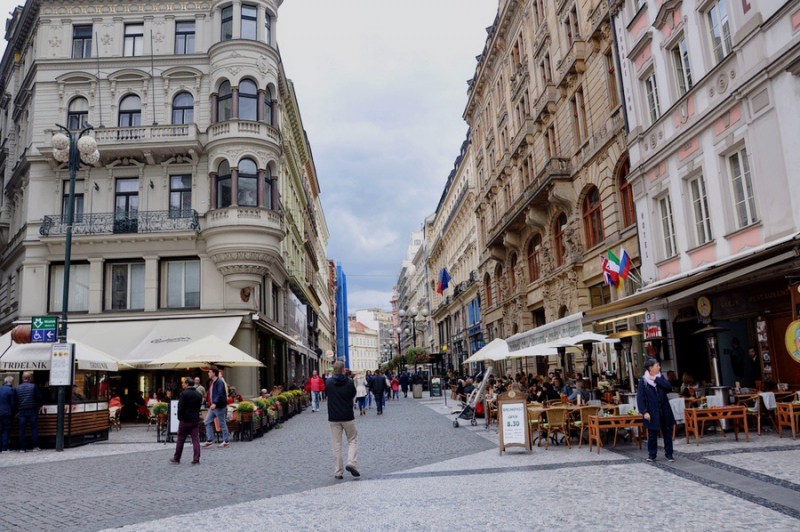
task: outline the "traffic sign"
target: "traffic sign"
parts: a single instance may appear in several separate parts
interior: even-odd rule
[[[32,317],[31,322],[31,343],[54,343],[57,339],[57,327],[58,317],[46,316],[44,317]]]

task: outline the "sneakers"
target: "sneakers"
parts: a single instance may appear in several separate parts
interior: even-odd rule
[[[674,457],[670,456],[671,457],[666,457],[666,460],[671,463],[676,461],[675,460]]]
[[[37,447],[35,447],[31,450],[34,452],[38,452],[42,450],[41,449]]]
[[[354,466],[348,465],[345,469],[354,477],[360,477],[360,473],[359,472]]]
[[[226,448],[230,447],[230,446],[229,442],[224,442],[220,444],[219,443],[218,448]]]
[[[210,442],[208,441],[201,444],[201,447],[206,448],[211,447],[213,444],[213,442]]]
[[[652,457],[648,457],[646,460],[646,462],[651,463],[656,461],[656,458]]]

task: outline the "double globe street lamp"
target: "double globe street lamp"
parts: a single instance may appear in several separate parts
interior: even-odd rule
[[[85,123],[85,128],[75,135],[66,127],[56,124],[63,132],[53,135],[51,141],[54,159],[59,162],[67,162],[69,170],[69,190],[66,217],[66,232],[61,325],[58,337],[59,343],[67,343],[68,310],[69,306],[69,284],[71,261],[72,228],[74,220],[74,204],[76,175],[82,162],[88,165],[93,165],[101,159],[96,140],[86,134],[94,128],[89,123]],[[56,451],[63,451],[64,445],[64,431],[66,395],[64,386],[58,386],[58,395],[57,427],[56,438]]]
[[[406,310],[401,309],[398,314],[402,321],[405,322],[406,326],[402,331],[407,335],[412,334],[413,340],[413,346],[417,348],[417,343],[416,336],[417,330],[423,331],[426,324],[426,319],[429,315],[429,311],[424,308],[421,311],[412,306]],[[421,320],[416,320],[418,315],[421,316]]]

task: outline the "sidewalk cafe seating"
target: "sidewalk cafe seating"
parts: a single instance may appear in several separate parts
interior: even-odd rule
[[[546,434],[546,451],[549,447],[550,437],[559,433],[563,434],[568,447],[571,449],[571,444],[569,440],[569,411],[567,408],[557,407],[555,408],[549,408],[547,411],[547,421],[540,425]]]
[[[676,422],[673,428],[673,440],[675,440],[677,433],[678,426],[680,425],[684,426],[685,431],[685,401],[680,397],[676,398],[672,398],[669,402]]]
[[[602,444],[600,431],[614,429],[615,433],[614,446],[616,446],[617,434],[620,428],[631,430],[631,434],[641,450],[641,440],[643,417],[637,413],[636,415],[589,416],[589,450],[591,451],[596,443],[598,455]],[[628,411],[625,407],[629,407],[632,405],[620,405],[620,411]]]
[[[579,433],[578,437],[579,441],[579,448],[583,447],[582,446],[584,431],[588,434],[589,426],[589,416],[598,416],[601,409],[601,407],[596,405],[591,405],[589,406],[585,406],[577,409],[572,412],[573,419],[575,419],[572,423],[573,428],[579,429]]]
[[[782,438],[783,427],[786,426],[790,427],[792,434],[792,438],[796,440],[797,433],[800,429],[800,404],[786,403],[780,402],[782,403],[777,403],[777,426],[780,437]]]
[[[765,403],[765,394],[759,393],[758,394],[754,394],[748,399],[741,399],[738,404],[742,404],[746,406],[747,416],[748,420],[753,419],[756,425],[758,434],[761,435],[762,419],[766,418],[777,431],[777,424],[775,418]],[[772,394],[772,399],[774,403],[774,394]]]
[[[531,415],[530,407],[541,407],[541,403],[537,402],[528,403],[529,413],[528,417],[529,423],[529,427],[531,445],[538,440],[537,446],[541,446],[540,435],[541,435],[540,418],[538,415]]]
[[[730,406],[726,407],[696,408],[689,408],[685,409],[686,444],[690,443],[690,437],[694,434],[696,441],[696,445],[699,445],[699,441],[702,437],[702,424],[706,421],[718,421],[724,419],[733,421],[734,433],[737,442],[740,424],[743,426],[747,441],[749,442],[749,430],[747,424],[747,416],[745,406]],[[722,436],[727,437],[723,431]]]
[[[147,427],[147,431],[149,431],[151,425],[157,425],[158,423],[158,417],[157,415],[153,413],[153,408],[152,406],[148,408],[148,416],[147,421],[148,425]]]

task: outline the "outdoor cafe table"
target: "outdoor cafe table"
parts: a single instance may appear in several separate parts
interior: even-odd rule
[[[733,420],[734,432],[736,440],[738,441],[739,423],[743,424],[747,442],[749,442],[749,432],[746,417],[746,410],[745,406],[730,406],[728,407],[706,408],[689,408],[685,409],[685,422],[686,442],[689,443],[691,434],[694,434],[696,441],[696,445],[699,445],[699,440],[702,436],[700,429],[706,421],[715,421],[725,419]]]
[[[594,416],[589,416],[589,450],[592,451],[593,443],[597,443],[598,455],[602,444],[600,436],[601,430],[615,429],[615,433],[614,446],[616,446],[617,434],[618,430],[622,428],[630,429],[635,428],[639,428],[636,432],[636,442],[641,450],[641,434],[643,426],[643,420],[642,415],[635,415]]]

